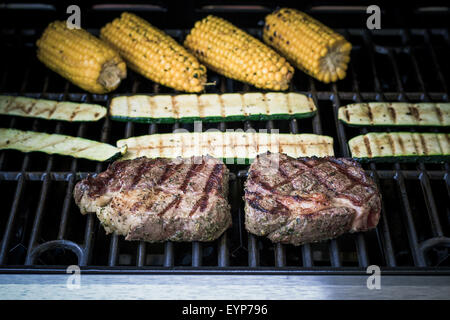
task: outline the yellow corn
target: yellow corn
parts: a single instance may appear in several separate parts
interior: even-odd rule
[[[352,46],[345,38],[331,29],[304,13],[294,9],[286,8],[282,8],[266,16],[263,37],[264,41],[269,44],[300,69],[317,79],[326,83],[333,82],[345,78],[346,74],[347,64],[350,60],[350,53]]]
[[[195,26],[185,40],[184,45],[196,55],[198,59],[211,69],[230,78],[249,83],[256,87],[271,90],[286,90],[293,75],[294,69],[285,59],[263,43],[227,21],[221,18],[210,15],[202,20],[195,23]]]
[[[116,52],[104,42],[82,29],[68,29],[65,21],[56,21],[49,24],[40,38],[37,42],[37,55],[38,59],[51,69],[76,85],[87,91],[94,93],[104,93],[109,92],[117,88],[122,79],[126,77],[126,65],[117,52]]]
[[[106,24],[101,30],[101,38],[111,44],[122,56],[126,60],[129,67],[144,76],[154,81],[177,90],[189,92],[199,92],[203,90],[206,82],[206,68],[199,63],[197,59],[168,35],[141,18],[131,13],[124,12],[121,16],[110,23]]]

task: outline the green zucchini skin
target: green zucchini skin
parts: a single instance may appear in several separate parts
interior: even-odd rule
[[[120,121],[146,123],[165,123],[169,124],[177,122],[184,123],[191,123],[196,121],[217,122],[243,121],[248,120],[256,121],[301,119],[314,116],[317,109],[312,99],[302,94],[296,93],[263,93],[256,92],[252,93],[210,94],[194,95],[196,94],[182,95],[149,95],[121,96],[113,98],[110,105],[109,115],[112,120]]]
[[[418,162],[429,163],[443,163],[450,162],[450,156],[445,155],[425,156],[415,156],[411,155],[411,156],[384,157],[363,158],[353,157],[353,159],[359,162],[364,163],[369,163],[373,162],[378,163],[414,163]]]
[[[256,155],[267,151],[285,153],[293,157],[310,156],[316,156],[321,157],[334,155],[333,137],[311,134],[274,134],[250,132],[215,132],[191,132],[146,135],[119,140],[116,144],[119,148],[127,146],[128,152],[124,155],[124,159],[131,159],[143,156],[154,158],[158,157],[167,158],[175,158],[180,157],[187,158],[193,156],[209,155],[218,158],[223,159],[226,164],[249,164]]]
[[[25,117],[46,119],[47,120],[56,120],[72,122],[84,122],[97,121],[102,118],[107,114],[107,109],[101,105],[93,104],[79,103],[41,99],[36,99],[18,96],[10,96],[4,95],[0,97],[0,114]]]
[[[412,127],[416,126],[427,127],[444,127],[450,125],[450,103],[415,103],[394,102],[390,103],[380,102],[370,102],[366,103],[356,103],[340,107],[338,111],[338,119],[349,126],[356,127],[366,126],[383,127],[388,127],[392,126],[401,127]]]
[[[353,158],[365,162],[371,161],[378,162],[414,162],[418,161],[423,162],[439,163],[446,162],[450,159],[450,134],[442,133],[427,133],[405,132],[370,132],[368,134],[357,136],[349,140],[348,144]]]
[[[118,148],[108,144],[82,138],[58,134],[51,134],[39,132],[0,128],[0,150],[4,150],[8,149],[17,150],[25,153],[32,152],[41,152],[49,154],[55,154],[97,161],[112,161],[121,157],[126,151],[126,146]]]
[[[235,122],[246,121],[257,121],[280,120],[287,120],[309,118],[314,116],[316,112],[311,112],[309,113],[300,113],[291,115],[285,114],[274,114],[269,116],[265,115],[236,116],[222,117],[183,117],[178,120],[173,118],[138,118],[118,116],[110,116],[111,120],[126,122],[132,122],[149,124],[153,123],[158,124],[172,124],[177,122],[182,123],[192,123],[197,121],[201,121],[213,123],[224,122],[230,122],[237,121]]]

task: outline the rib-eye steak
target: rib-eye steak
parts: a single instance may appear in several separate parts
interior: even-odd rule
[[[210,241],[219,237],[231,224],[231,217],[230,208],[227,200],[228,190],[228,170],[223,162],[208,156],[184,159],[150,159],[144,157],[132,160],[117,161],[110,165],[108,169],[94,177],[90,176],[76,184],[74,191],[74,198],[82,213],[95,212],[107,233],[115,232],[126,237],[126,240],[142,240],[150,242],[169,241]]]
[[[257,235],[266,236],[274,242],[289,243],[296,245],[323,240],[336,237],[346,232],[365,231],[375,227],[378,223],[381,207],[381,198],[376,185],[372,179],[366,175],[364,171],[358,163],[349,159],[329,157],[325,158],[292,158],[284,154],[267,153],[259,155],[250,166],[248,178],[245,184],[245,224],[248,231]]]

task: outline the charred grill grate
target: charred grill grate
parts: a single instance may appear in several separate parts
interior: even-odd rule
[[[382,217],[377,229],[366,233],[348,234],[333,240],[297,247],[273,244],[268,240],[248,234],[244,229],[243,186],[246,176],[246,166],[231,165],[230,196],[234,226],[219,239],[210,243],[175,243],[151,244],[143,242],[129,242],[115,235],[106,236],[95,215],[82,216],[73,201],[72,194],[74,184],[89,173],[99,172],[107,168],[105,164],[35,153],[25,154],[13,151],[1,151],[0,156],[0,190],[3,201],[0,219],[0,272],[31,272],[42,270],[64,271],[67,265],[78,264],[93,272],[225,272],[305,272],[350,273],[363,272],[368,265],[375,264],[393,272],[449,271],[450,221],[450,195],[449,164],[369,164],[364,167],[378,183],[383,197]],[[448,29],[387,29],[374,32],[364,29],[336,29],[346,36],[354,45],[347,78],[336,84],[325,85],[297,71],[290,89],[311,96],[320,110],[314,118],[288,121],[235,122],[203,125],[203,130],[213,127],[223,130],[230,128],[278,129],[282,132],[326,134],[335,137],[335,152],[337,156],[349,156],[347,141],[353,136],[367,132],[369,128],[356,129],[346,127],[337,121],[337,110],[339,106],[354,102],[369,101],[448,101],[449,42]],[[1,61],[0,93],[40,98],[92,102],[108,105],[114,95],[171,93],[175,92],[143,78],[132,71],[116,92],[108,95],[87,94],[48,70],[35,57],[33,44],[43,29],[7,26],[1,29],[1,48],[7,57]],[[77,124],[1,116],[1,127],[7,127],[75,135],[114,144],[118,139],[135,135],[170,132],[180,126],[193,131],[192,124],[156,125],[125,123],[104,119],[96,123]],[[207,92],[244,92],[256,89],[209,72],[209,80],[218,82],[216,86],[207,88]],[[185,29],[167,31],[181,43],[187,33]],[[259,29],[247,29],[251,33],[260,37]],[[90,11],[91,18],[104,9]],[[255,11],[260,19],[265,13]]]

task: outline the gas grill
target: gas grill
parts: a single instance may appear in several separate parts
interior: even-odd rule
[[[244,226],[243,184],[247,176],[248,165],[230,165],[230,200],[233,220],[233,226],[216,241],[205,243],[183,243],[167,242],[159,244],[125,241],[123,237],[106,234],[95,215],[81,215],[71,196],[75,183],[89,174],[100,173],[108,164],[41,153],[24,153],[0,150],[0,192],[2,200],[0,219],[0,275],[65,275],[68,265],[80,265],[82,274],[109,275],[254,275],[268,277],[287,275],[323,277],[330,276],[368,276],[366,270],[369,265],[378,265],[383,275],[439,276],[450,284],[450,164],[406,163],[370,163],[362,165],[379,186],[383,201],[381,219],[377,228],[365,233],[347,234],[332,240],[297,247],[272,243],[267,239],[248,234]],[[381,129],[367,127],[349,128],[337,120],[338,107],[354,102],[381,101],[435,102],[448,100],[450,43],[448,29],[449,10],[438,6],[426,7],[415,4],[399,11],[388,4],[380,4],[382,11],[381,30],[366,29],[366,2],[339,7],[325,3],[302,5],[301,9],[343,34],[353,45],[348,74],[344,80],[331,84],[323,84],[297,70],[289,90],[309,95],[319,108],[315,117],[305,119],[216,123],[203,123],[203,129],[216,128],[223,131],[229,128],[277,129],[285,133],[316,133],[334,137],[335,156],[350,157],[347,141],[357,135]],[[55,100],[96,103],[107,106],[113,97],[121,95],[179,93],[142,77],[131,70],[118,89],[109,94],[89,94],[65,80],[39,62],[35,55],[35,42],[50,21],[67,17],[65,3],[51,4],[2,4],[0,93]],[[233,2],[186,2],[168,5],[157,1],[151,3],[136,1],[136,5],[99,1],[82,8],[82,27],[97,35],[100,27],[124,11],[134,12],[161,28],[181,43],[196,20],[210,14],[222,16],[260,39],[263,17],[278,6],[267,1],[250,1],[244,5]],[[144,134],[167,133],[181,127],[193,132],[193,124],[148,124],[113,121],[107,118],[93,123],[72,123],[6,116],[0,116],[1,127],[72,135],[113,144],[120,139]],[[251,86],[229,79],[208,70],[208,81],[217,83],[207,87],[206,93],[221,93],[259,91]],[[449,128],[420,128],[426,132],[449,132]],[[294,3],[284,2],[280,6],[299,7]]]

